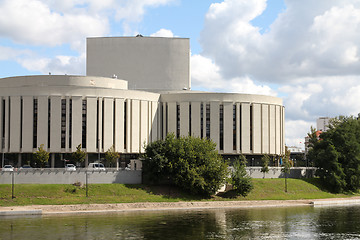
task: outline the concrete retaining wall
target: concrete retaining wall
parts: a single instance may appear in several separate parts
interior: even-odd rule
[[[12,184],[12,174],[14,174],[14,180],[16,184],[72,184],[77,182],[86,183],[86,176],[85,169],[81,169],[73,172],[66,171],[62,168],[60,169],[40,169],[20,170],[13,172],[0,172],[0,184]],[[136,184],[142,184],[142,170],[124,170],[108,169],[105,171],[88,171],[88,183],[109,183]],[[316,168],[291,168],[290,172],[288,175],[289,178],[304,178],[313,177],[315,172]],[[280,167],[270,167],[269,172],[265,174],[265,178],[284,178],[284,173],[282,173]],[[261,171],[261,167],[247,167],[246,170],[250,177],[255,178],[263,178],[264,175]]]
[[[290,169],[290,173],[286,176],[289,178],[307,178],[314,177],[316,169],[316,168],[296,167]],[[284,178],[285,176],[283,172],[281,172],[282,167],[269,167],[269,172],[265,174],[265,179],[266,178]],[[255,178],[262,178],[264,177],[264,173],[261,172],[261,167],[247,167],[246,170],[250,177]]]
[[[77,182],[86,183],[86,172],[82,170],[83,171],[76,171],[72,172],[64,171],[64,169],[37,169],[35,170],[17,171],[13,173],[11,172],[0,172],[0,184],[12,184],[12,174],[14,174],[14,182],[17,184],[72,184]],[[124,170],[116,171],[118,170],[110,171],[89,171],[87,172],[89,184],[94,183],[111,183],[134,184],[141,184],[142,180],[142,171],[135,170],[131,171]]]

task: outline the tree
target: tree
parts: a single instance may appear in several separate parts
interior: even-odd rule
[[[80,144],[76,147],[76,151],[72,153],[71,157],[73,161],[78,162],[76,163],[80,163],[84,162],[86,155],[85,151],[82,150],[82,145]]]
[[[248,194],[253,188],[254,187],[250,177],[246,172],[246,168],[245,170],[246,164],[246,159],[244,155],[240,155],[239,158],[234,161],[233,166],[233,170],[231,174],[231,182],[233,186],[233,188],[238,195],[243,195],[241,196],[246,197]]]
[[[115,150],[115,146],[113,145],[106,151],[105,155],[105,159],[110,163],[110,167],[111,166],[116,163],[116,161],[120,156],[120,154],[116,151]]]
[[[184,190],[194,194],[209,196],[217,191],[225,182],[228,171],[226,164],[216,150],[216,144],[209,140],[191,136],[175,138],[175,134],[168,134],[164,140],[159,140],[148,144],[145,148],[143,167],[144,180],[150,183],[162,183],[166,182],[174,185]]]
[[[261,172],[263,172],[263,178],[265,178],[265,174],[269,172],[269,167],[268,167],[270,160],[270,156],[266,154],[264,154],[261,159],[262,169],[261,167]]]
[[[323,181],[324,185],[328,187],[330,191],[336,192],[353,191],[357,191],[360,187],[360,118],[340,116],[331,120],[330,123],[329,130],[320,134],[319,139],[313,143],[308,154],[308,158],[312,160],[317,168],[316,174]]]
[[[285,192],[287,192],[287,174],[290,173],[291,166],[290,157],[290,152],[286,146],[285,147],[285,154],[283,158],[282,167],[281,171],[284,173],[285,177]]]
[[[33,154],[33,158],[36,164],[37,164],[41,167],[44,167],[45,165],[48,161],[49,157],[49,153],[45,150],[44,149],[44,144],[41,144],[37,151],[34,153]]]

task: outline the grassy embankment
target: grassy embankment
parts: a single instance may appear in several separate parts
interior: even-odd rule
[[[302,179],[288,179],[288,192],[284,193],[284,179],[253,179],[254,187],[253,191],[246,197],[229,198],[216,196],[209,199],[204,199],[186,194],[174,188],[155,186],[134,185],[112,184],[90,184],[88,190],[88,197],[86,197],[86,187],[77,187],[72,185],[56,184],[19,184],[15,185],[15,198],[12,199],[11,185],[7,184],[0,185],[0,206],[31,205],[64,204],[113,203],[146,202],[165,202],[188,201],[209,201],[218,200],[222,201],[231,200],[284,200],[307,199],[315,199],[341,197],[349,197],[355,195],[335,194],[323,191],[317,179],[300,180]]]

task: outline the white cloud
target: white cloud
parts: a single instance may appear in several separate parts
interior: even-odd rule
[[[174,35],[172,31],[167,29],[161,29],[155,33],[154,33],[149,36],[156,37],[174,37]]]
[[[101,17],[97,15],[88,15],[85,13],[65,13],[53,11],[50,7],[38,0],[3,0],[0,4],[1,13],[0,18],[0,35],[1,37],[10,39],[18,43],[25,44],[38,45],[57,46],[68,42],[74,49],[78,49],[80,45],[84,45],[85,36],[102,36],[108,33],[109,26],[107,19]]]
[[[305,138],[310,131],[311,126],[316,127],[316,121],[293,120],[292,120],[287,120],[285,123],[285,131],[286,135],[285,140],[285,144],[288,146],[293,146],[300,147],[304,150],[304,142]]]
[[[0,46],[0,59],[1,61],[6,60],[15,60],[20,57],[31,55],[32,55],[32,52],[29,50],[22,50],[16,49],[9,47]]]
[[[31,71],[36,71],[40,72],[47,75],[50,71],[52,75],[60,75],[64,74],[73,75],[85,75],[85,63],[86,61],[85,54],[83,54],[78,57],[68,56],[57,56],[53,58],[24,58],[18,61],[22,66]]]
[[[191,58],[191,69],[192,85],[192,89],[199,89],[204,86],[208,90],[218,92],[246,93],[252,94],[273,95],[277,94],[268,86],[257,85],[247,76],[243,77],[239,77],[228,79],[224,79],[219,72],[220,68],[213,62],[208,58],[204,57],[200,55],[192,55]]]

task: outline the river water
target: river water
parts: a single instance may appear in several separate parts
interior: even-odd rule
[[[321,207],[290,207],[237,209],[186,210],[126,212],[113,214],[99,215],[42,216],[22,217],[0,217],[0,239],[25,239],[30,240],[53,239],[152,239],[160,240],[167,239],[263,239],[360,239],[360,204],[351,206]]]

